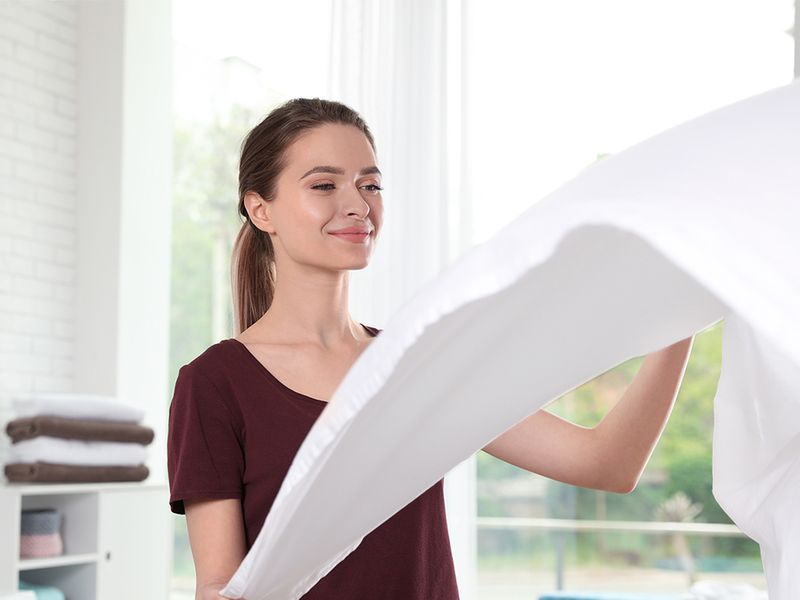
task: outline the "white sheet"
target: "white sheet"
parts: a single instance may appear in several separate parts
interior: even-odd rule
[[[670,130],[591,166],[521,215],[487,242],[472,248],[402,307],[348,372],[300,448],[253,547],[222,592],[226,597],[254,600],[299,598],[358,545],[363,537],[463,460],[536,409],[622,362],[680,340],[724,318],[723,365],[715,403],[713,476],[715,496],[738,525],[761,545],[771,600],[790,600],[800,587],[800,513],[795,506],[800,484],[800,92],[798,82],[720,109]]]

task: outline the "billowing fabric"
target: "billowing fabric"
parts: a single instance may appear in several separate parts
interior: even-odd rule
[[[624,361],[669,345],[724,319],[722,369],[715,401],[713,476],[715,496],[734,521],[761,546],[771,600],[791,600],[800,588],[800,512],[797,508],[800,479],[800,83],[792,83],[723,108],[672,129],[595,164],[534,205],[489,240],[470,249],[402,306],[351,368],[298,451],[257,540],[222,594],[249,600],[295,599],[359,545],[362,537],[463,460],[532,412]]]

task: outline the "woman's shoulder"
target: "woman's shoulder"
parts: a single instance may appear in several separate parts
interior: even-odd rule
[[[237,351],[237,341],[231,338],[222,340],[210,345],[199,354],[179,368],[178,378],[200,378],[220,389],[229,387],[230,383],[237,379],[237,371],[241,369],[241,357]]]
[[[233,343],[229,340],[223,340],[209,346],[202,352],[179,368],[172,400],[173,405],[190,409],[199,406],[210,409],[222,405],[241,422],[240,411],[237,405],[237,382],[242,381],[240,370],[241,361],[237,359]]]
[[[229,361],[232,350],[231,346],[236,341],[231,338],[224,339],[210,345],[198,355],[184,365],[194,369],[201,370],[212,369],[216,366]]]
[[[236,343],[235,338],[227,338],[210,345],[186,364],[198,367],[207,366],[224,360],[228,358],[233,350],[232,345]]]

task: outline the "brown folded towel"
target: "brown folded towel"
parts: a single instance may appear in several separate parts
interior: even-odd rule
[[[64,438],[97,441],[131,442],[146,445],[152,442],[155,433],[151,428],[128,422],[117,422],[109,420],[98,420],[69,418],[54,416],[35,416],[15,419],[9,422],[6,427],[6,431],[14,443],[39,436],[50,436]]]
[[[13,463],[4,465],[4,472],[9,481],[16,482],[116,482],[127,481],[141,481],[147,478],[149,474],[149,468],[144,464],[133,466],[98,466],[61,464],[41,462],[33,463]]]

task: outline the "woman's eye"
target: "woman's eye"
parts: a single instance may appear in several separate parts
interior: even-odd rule
[[[329,190],[335,187],[334,184],[326,183],[313,185],[311,189]],[[379,186],[376,184],[369,184],[362,187],[371,188],[373,189],[369,190],[375,192],[381,191],[385,188]]]

